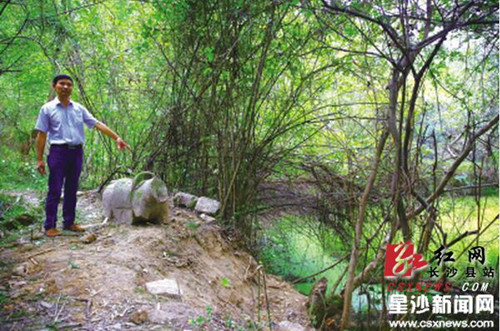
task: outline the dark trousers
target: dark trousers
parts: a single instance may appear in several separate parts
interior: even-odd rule
[[[56,228],[58,205],[61,195],[63,185],[64,183],[64,192],[63,211],[64,227],[72,225],[75,220],[75,212],[77,199],[76,195],[78,188],[79,179],[82,167],[83,151],[82,147],[75,148],[64,145],[51,145],[47,161],[49,169],[48,192],[46,202],[46,219],[44,225],[45,229]]]

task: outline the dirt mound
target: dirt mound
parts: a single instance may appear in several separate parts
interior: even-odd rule
[[[70,327],[74,329],[96,330],[105,329],[218,330],[249,329],[259,324],[266,327],[269,313],[273,325],[308,325],[305,309],[307,298],[296,291],[279,277],[267,275],[248,253],[234,249],[217,225],[207,224],[192,211],[171,207],[171,219],[159,225],[132,226],[126,225],[103,224],[100,201],[93,192],[80,195],[78,208],[83,224],[88,227],[87,234],[81,236],[68,233],[56,238],[42,237],[17,241],[18,245],[0,250],[2,286],[0,290],[0,329],[15,330]],[[152,295],[146,288],[146,283],[163,279],[174,280],[178,287],[177,295]]]

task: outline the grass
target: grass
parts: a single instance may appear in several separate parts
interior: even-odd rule
[[[199,228],[199,224],[197,222],[193,221],[188,221],[185,225],[186,228],[191,230],[195,231]]]
[[[7,145],[0,146],[0,154],[2,155],[2,159],[0,162],[0,190],[19,190],[30,189],[41,190],[46,186],[47,178],[39,174],[36,169],[36,158],[32,154],[23,159],[20,153],[12,149]]]
[[[442,227],[445,232],[456,234],[460,234],[466,231],[473,231],[479,229],[483,229],[496,218],[499,212],[498,203],[498,192],[496,196],[486,196],[481,198],[478,205],[473,197],[457,197],[453,198],[449,197],[442,201],[442,205],[440,219]],[[496,256],[498,256],[498,219],[480,237],[480,241],[489,249],[497,252]],[[463,249],[470,240],[457,244],[457,247]]]
[[[481,269],[486,266],[497,268],[499,255],[498,248],[498,232],[499,222],[495,218],[499,212],[498,202],[499,204],[498,189],[482,197],[477,204],[474,197],[468,196],[444,196],[438,204],[439,214],[436,222],[438,226],[443,231],[434,231],[428,251],[424,252],[424,256],[427,261],[434,257],[435,253],[445,242],[449,243],[467,233],[472,234],[466,236],[461,240],[449,248],[447,252],[451,252],[455,262],[451,263],[445,263],[450,267],[455,267],[458,271],[457,275],[451,279],[456,282],[471,281],[465,277],[465,271],[467,267],[473,267]],[[486,261],[483,266],[477,263],[470,263],[468,253],[470,249],[477,246],[481,246],[485,248]],[[419,238],[421,233],[422,228],[415,228],[413,238]],[[431,266],[437,266],[437,262],[433,262]],[[446,234],[446,240],[444,240],[442,233]],[[477,235],[478,228],[481,235]]]
[[[450,248],[456,261],[450,266],[458,269],[458,274],[453,279],[458,282],[471,281],[465,277],[465,271],[467,267],[472,267],[482,272],[485,267],[492,267],[497,271],[494,279],[486,279],[478,275],[478,280],[483,280],[492,281],[498,278],[498,259],[499,255],[498,246],[498,233],[499,221],[495,219],[499,212],[499,207],[498,190],[496,195],[489,195],[482,197],[478,202],[472,197],[447,197],[441,201],[441,212],[438,220],[444,232],[449,234],[446,242],[449,242],[461,235],[479,230],[480,235],[475,234],[468,236]],[[470,249],[477,246],[482,246],[485,250],[486,261],[483,265],[477,262],[470,261],[469,256]],[[430,250],[435,252],[442,243],[438,242],[431,245]]]
[[[0,307],[4,307],[3,306],[8,304],[10,301],[8,294],[5,291],[1,290],[0,291]]]

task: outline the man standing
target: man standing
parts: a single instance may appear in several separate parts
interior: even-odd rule
[[[46,174],[43,158],[45,144],[48,134],[50,149],[47,161],[49,169],[48,192],[46,202],[46,219],[44,225],[46,236],[52,237],[60,235],[60,231],[56,229],[57,211],[63,185],[64,185],[63,218],[63,229],[82,233],[85,229],[75,223],[76,196],[83,157],[83,147],[85,140],[83,124],[90,128],[96,128],[112,139],[116,140],[119,151],[130,146],[118,136],[118,135],[104,124],[96,120],[84,106],[69,99],[74,85],[72,78],[66,75],[58,75],[53,80],[53,85],[58,97],[47,103],[41,108],[35,128],[38,132],[36,140],[37,162],[37,169],[42,175]]]

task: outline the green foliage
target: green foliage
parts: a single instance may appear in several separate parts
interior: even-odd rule
[[[40,175],[36,169],[36,164],[29,158],[23,158],[21,154],[7,145],[2,145],[0,148],[0,153],[3,157],[0,163],[0,190],[10,190],[33,189],[40,190],[46,186],[47,178]]]
[[[194,221],[188,221],[185,226],[189,229],[194,231],[198,229],[199,227],[199,223],[198,223]]]
[[[189,204],[187,206],[188,209],[194,209],[197,203],[197,201],[198,200],[194,199],[192,200],[191,200]]]
[[[201,315],[195,318],[193,318],[189,320],[189,324],[193,325],[193,326],[204,330],[207,326],[213,319],[213,311],[211,306],[206,306],[206,312],[205,316]]]
[[[229,288],[231,287],[231,284],[229,279],[225,278],[221,278],[220,284],[224,287]]]
[[[454,265],[461,272],[456,276],[460,280],[464,280],[465,273],[464,271],[468,265],[468,256],[467,252],[468,248],[476,246],[478,244],[484,247],[486,251],[487,264],[492,267],[496,266],[499,257],[498,246],[498,219],[494,221],[499,212],[498,203],[498,195],[492,196],[485,196],[478,200],[469,196],[464,196],[456,197],[449,195],[441,201],[441,210],[440,221],[444,230],[449,234],[450,241],[462,234],[465,229],[484,229],[485,231],[478,241],[475,236],[471,236],[457,243],[451,250],[455,252],[456,257],[461,256]],[[440,245],[440,240],[438,244],[430,247],[430,252],[438,249]]]
[[[68,261],[68,266],[72,269],[80,269],[80,267],[74,260],[70,258]]]
[[[299,165],[304,159],[332,163],[338,173],[344,175],[368,166],[374,141],[370,118],[380,117],[380,106],[387,102],[386,84],[390,67],[379,57],[362,55],[363,49],[370,39],[373,44],[381,43],[378,27],[350,20],[346,15],[317,14],[314,6],[300,6],[293,1],[278,4],[265,1],[219,1],[133,2],[122,0],[85,6],[72,2],[56,3],[45,1],[21,1],[22,5],[8,5],[2,15],[1,40],[14,40],[2,55],[3,64],[16,64],[11,70],[0,74],[0,110],[1,140],[7,166],[2,165],[0,183],[2,187],[26,185],[42,188],[45,180],[33,172],[33,155],[18,163],[19,156],[12,152],[27,141],[41,106],[50,93],[50,80],[55,73],[68,72],[76,78],[74,99],[82,103],[99,119],[118,131],[132,146],[132,153],[117,153],[112,143],[93,131],[87,132],[86,159],[81,188],[94,188],[121,165],[134,170],[153,170],[171,186],[197,194],[217,197],[223,204],[222,216],[244,230],[248,223],[244,217],[253,210],[258,184],[270,176],[281,178],[284,173],[296,176],[305,175]],[[434,96],[428,93],[416,111],[418,116],[426,115],[430,126],[439,121],[442,131],[437,133],[440,146],[447,141],[446,136],[467,121],[469,104],[480,105],[484,110],[496,94],[498,61],[495,56],[482,56],[482,30],[467,36],[470,47],[464,49],[459,42],[465,36],[453,35],[453,42],[439,50],[424,87],[426,91],[437,89]],[[376,7],[360,2],[337,3],[342,6],[367,13],[396,27],[400,20],[382,15]],[[472,75],[471,83],[482,76],[481,84],[469,84],[459,77]],[[382,1],[379,7],[394,10],[394,4]],[[424,143],[424,147],[432,158],[432,148]],[[362,172],[358,172],[360,183],[366,178]],[[431,160],[424,157],[424,166],[430,166]],[[483,109],[472,117],[481,118]],[[448,163],[443,161],[439,168],[445,169]],[[447,8],[453,5],[447,2],[440,5]],[[438,78],[448,86],[435,83]],[[356,158],[356,169],[350,166]]]
[[[5,291],[0,291],[0,305],[2,305],[2,307],[10,302],[10,301],[9,297]]]
[[[204,315],[200,315],[189,319],[189,324],[195,328],[195,330],[211,330],[215,327],[221,328],[219,327],[222,325],[231,330],[239,331],[250,330],[263,330],[266,328],[266,324],[262,322],[258,322],[250,320],[244,322],[237,320],[233,319],[230,313],[226,313],[224,319],[222,319],[220,314],[214,313],[212,306],[206,306]]]

